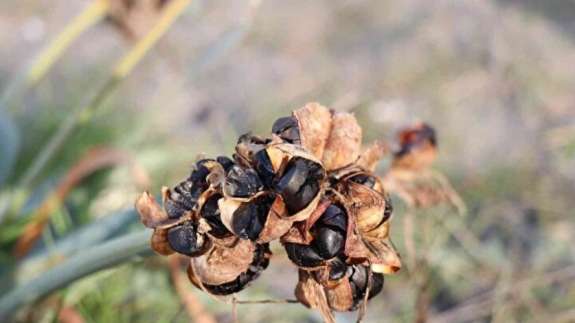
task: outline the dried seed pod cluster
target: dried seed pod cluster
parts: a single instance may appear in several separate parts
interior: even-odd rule
[[[268,265],[271,254],[268,243],[278,239],[285,248],[288,257],[299,268],[300,279],[296,288],[296,297],[304,304],[326,313],[355,310],[363,302],[382,291],[384,274],[395,273],[402,265],[389,237],[392,207],[381,179],[372,173],[377,163],[388,149],[380,141],[362,150],[362,131],[353,114],[332,111],[314,102],[294,111],[291,116],[278,119],[273,125],[271,136],[264,138],[248,134],[240,136],[232,158],[221,157],[198,160],[188,178],[171,189],[163,188],[163,208],[146,192],[135,202],[143,223],[154,230],[151,247],[162,256],[177,253],[191,257],[188,273],[193,284],[214,295],[228,295],[240,291],[256,278]],[[425,144],[436,145],[433,129],[423,125],[403,139],[401,148],[396,155],[396,163],[400,163]]]

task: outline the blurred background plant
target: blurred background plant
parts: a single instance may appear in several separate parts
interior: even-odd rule
[[[151,255],[132,205],[136,194],[145,188],[154,192],[185,177],[197,155],[230,154],[240,132],[268,133],[272,121],[309,101],[319,101],[335,109],[354,111],[364,128],[366,140],[393,136],[397,129],[418,120],[426,120],[438,130],[440,154],[435,168],[447,175],[467,205],[468,213],[461,217],[444,204],[428,210],[412,210],[395,195],[394,239],[406,262],[406,269],[387,279],[383,295],[371,301],[365,322],[385,322],[575,321],[575,252],[574,246],[575,146],[575,59],[575,6],[568,1],[498,0],[467,2],[412,0],[404,1],[202,1],[160,0],[26,1],[7,0],[0,2],[0,224],[0,316],[18,321],[107,322],[233,321],[232,305],[217,303],[182,280],[177,259],[167,262]],[[242,299],[291,298],[297,274],[284,258],[278,257],[260,279],[242,295]],[[237,306],[240,322],[318,322],[319,316],[296,304],[250,305]],[[354,314],[339,314],[340,322],[354,321]]]

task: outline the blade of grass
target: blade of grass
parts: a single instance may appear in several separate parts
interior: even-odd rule
[[[8,321],[20,307],[31,303],[52,292],[69,284],[78,279],[100,270],[125,262],[135,256],[149,254],[151,255],[149,243],[151,237],[151,233],[148,229],[144,231],[135,232],[84,251],[55,267],[47,271],[39,277],[19,286],[11,291],[3,295],[0,299],[0,321]]]
[[[103,104],[119,85],[165,33],[174,22],[183,12],[192,0],[173,0],[166,6],[157,22],[147,35],[140,40],[118,63],[113,70],[112,74],[108,80],[101,86],[94,96],[90,99],[88,103],[79,107],[66,118],[53,136],[39,153],[17,184],[18,187],[28,187],[34,180],[63,144],[69,136],[78,125],[89,121],[91,117]],[[17,210],[21,207],[12,205],[12,208]],[[0,219],[4,218],[3,214],[0,214]]]
[[[79,14],[39,53],[25,73],[20,75],[6,88],[1,97],[0,101],[7,104],[16,94],[20,94],[30,88],[35,86],[49,71],[71,44],[75,40],[85,31],[92,26],[101,21],[107,12],[109,6],[107,0],[94,0]]]
[[[107,12],[109,6],[107,0],[95,0],[70,22],[64,29],[45,49],[41,51],[37,58],[28,71],[26,82],[29,87],[33,86],[46,75],[49,70],[62,54],[70,45],[77,38],[86,30],[101,20]]]

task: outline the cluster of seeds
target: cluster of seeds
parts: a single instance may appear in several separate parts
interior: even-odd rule
[[[256,278],[268,266],[271,255],[269,243],[275,239],[281,242],[289,258],[299,269],[300,278],[296,290],[296,296],[302,304],[325,311],[348,311],[357,309],[361,303],[379,293],[383,286],[383,275],[398,271],[401,265],[398,255],[389,239],[389,227],[392,209],[380,178],[372,173],[386,148],[377,142],[363,150],[361,146],[361,129],[353,115],[341,112],[333,112],[318,104],[311,103],[293,112],[292,116],[278,119],[273,125],[270,137],[264,138],[248,134],[240,136],[232,159],[224,156],[197,161],[189,177],[171,189],[163,188],[163,208],[147,193],[142,194],[136,204],[144,225],[154,229],[152,248],[162,255],[177,253],[191,257],[187,274],[194,285],[214,295],[229,295],[240,291]],[[406,144],[401,149],[410,149]]]

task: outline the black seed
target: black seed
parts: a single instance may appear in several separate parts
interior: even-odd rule
[[[285,172],[275,187],[284,194],[288,196],[295,196],[301,188],[305,182],[309,173],[309,167],[307,162],[303,159],[297,158],[294,162],[290,162],[290,163],[287,167]]]
[[[259,175],[263,183],[267,187],[271,187],[274,177],[274,173],[272,164],[267,153],[265,149],[262,149],[255,154],[253,158],[254,168]]]
[[[345,262],[339,258],[335,258],[330,264],[329,279],[332,280],[338,280],[344,277],[346,273],[347,269],[347,266]]]
[[[285,141],[291,143],[299,143],[300,139],[300,134],[298,125],[297,120],[293,117],[283,117],[275,121],[272,127],[272,133],[276,134]]]
[[[343,233],[347,232],[347,216],[344,210],[341,207],[331,204],[325,211],[314,226],[327,226],[339,230]]]
[[[252,169],[245,169],[235,165],[231,167],[231,168],[227,174],[226,179],[224,185],[224,189],[227,194],[234,197],[248,197],[252,196],[263,188],[262,182],[260,180],[256,172]]]
[[[189,178],[194,184],[202,182],[205,182],[207,176],[210,172],[209,169],[204,166],[205,162],[213,161],[213,159],[203,159],[197,162],[196,161],[196,166],[194,170],[192,172]]]
[[[176,219],[182,217],[186,211],[186,209],[180,204],[173,200],[169,199],[167,199],[164,204],[164,208],[168,217],[172,219]]]
[[[184,224],[170,228],[168,232],[168,242],[171,248],[175,251],[182,254],[186,255],[191,256],[200,251],[202,246],[198,246],[198,242],[196,236],[196,227],[189,223]]]
[[[384,215],[382,221],[381,221],[382,223],[388,220],[391,216],[393,211],[393,207],[391,201],[392,200],[388,197],[386,197],[385,200],[385,204]]]
[[[315,267],[321,265],[324,261],[324,259],[316,253],[316,251],[311,247],[307,245],[292,243],[285,243],[284,246],[289,259],[298,266],[303,267]]]
[[[313,242],[313,246],[317,253],[319,255],[324,259],[330,259],[336,256],[339,252],[343,250],[345,237],[343,233],[339,232],[327,227],[321,227],[316,230]]]
[[[231,233],[224,225],[221,220],[221,216],[220,211],[218,205],[218,200],[223,196],[216,194],[208,198],[208,199],[203,206],[200,213],[202,217],[206,220],[211,227],[210,234],[218,238],[222,238],[231,235]]]
[[[378,273],[373,273],[372,271],[372,276],[370,282],[370,289],[368,299],[371,299],[382,291],[384,283],[384,277],[382,274]]]
[[[275,185],[276,191],[281,194],[285,202],[288,212],[293,215],[308,206],[309,204],[317,194],[319,190],[319,181],[323,176],[321,168],[318,164],[308,160],[300,158],[293,158],[288,164],[284,173]]]
[[[224,169],[225,172],[227,172],[234,164],[233,160],[225,156],[218,156],[216,160]]]
[[[265,195],[247,203],[242,203],[234,213],[232,223],[232,229],[237,236],[243,239],[249,239],[253,241],[257,240],[265,224],[269,210],[274,200],[274,197],[270,195]]]
[[[349,279],[352,282],[357,286],[359,291],[362,293],[364,293],[367,287],[367,267],[359,265],[355,265],[354,268],[353,272]]]
[[[376,181],[375,177],[369,175],[363,174],[359,174],[350,178],[350,181],[360,184],[364,185],[370,188],[374,188]]]
[[[298,125],[297,120],[293,117],[289,116],[291,117],[284,117],[277,119],[274,123],[272,127],[272,132],[276,134],[278,134],[284,131],[289,128],[298,127]]]

